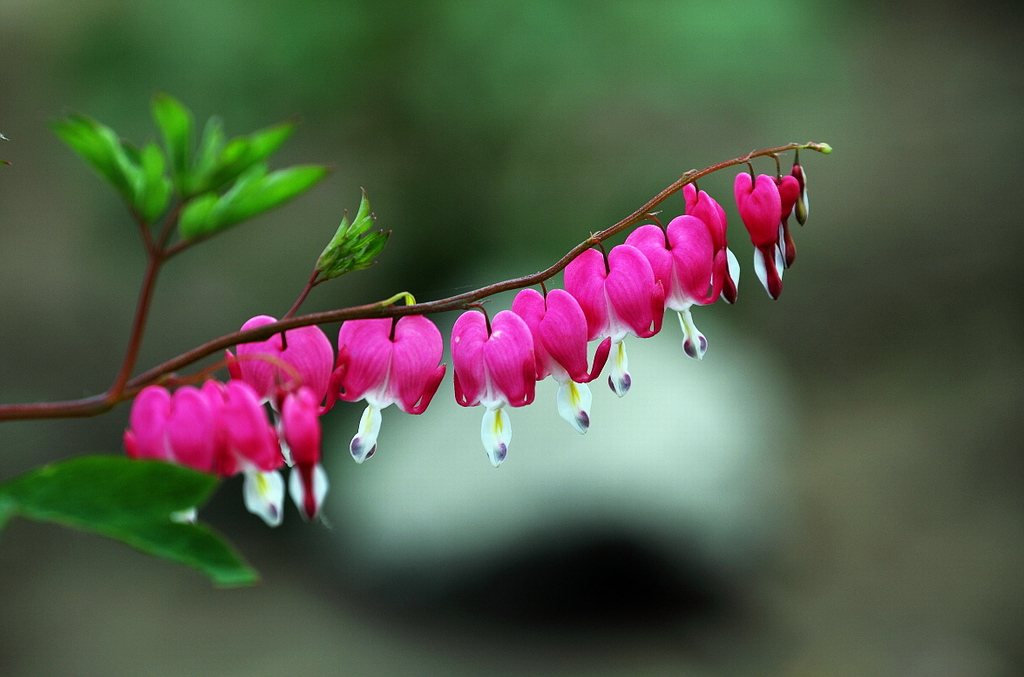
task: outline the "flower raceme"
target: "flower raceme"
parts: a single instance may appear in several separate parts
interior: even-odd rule
[[[485,411],[481,427],[481,440],[492,465],[496,468],[505,460],[512,435],[511,423],[504,410],[504,406],[517,407],[528,405],[534,400],[537,369],[535,359],[532,333],[525,320],[512,311],[500,311],[490,322],[482,312],[470,310],[463,313],[456,321],[452,330],[451,343],[455,396],[457,403],[466,407],[484,405]]]
[[[447,368],[441,362],[444,343],[439,331],[432,321],[422,316],[406,316],[396,319],[372,319],[352,320],[344,322],[339,333],[337,365],[331,378],[330,391],[341,399],[350,402],[365,400],[367,404],[361,419],[358,430],[350,445],[351,454],[358,464],[375,453],[381,421],[381,410],[395,403],[402,411],[412,414],[423,414],[434,395]]]
[[[640,250],[629,244],[622,244],[613,248],[606,258],[601,252],[591,249],[585,251],[567,265],[564,272],[565,288],[578,302],[587,320],[589,340],[606,337],[611,337],[612,364],[608,385],[621,398],[631,386],[624,340],[629,334],[646,339],[660,331],[664,312],[665,290],[655,277],[651,264]]]
[[[550,375],[558,382],[557,403],[559,414],[583,435],[589,427],[592,395],[587,384],[600,374],[608,357],[611,341],[610,337],[604,339],[598,347],[592,366],[588,372],[587,353],[588,332],[586,317],[575,298],[564,290],[554,289],[544,296],[532,288],[519,291],[512,304],[512,311],[522,317],[530,329],[533,343],[537,382]]]

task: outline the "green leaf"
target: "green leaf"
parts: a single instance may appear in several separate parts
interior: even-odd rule
[[[354,220],[349,224],[346,213],[334,236],[319,257],[316,266],[322,280],[332,279],[346,273],[366,268],[372,265],[385,246],[391,231],[366,232],[374,225],[375,217],[371,212],[367,195],[364,191]]]
[[[183,193],[192,166],[191,152],[194,129],[193,116],[187,108],[174,98],[164,93],[159,93],[152,98],[152,115],[160,130],[170,162],[172,176],[176,187]]]
[[[281,205],[308,190],[328,174],[328,167],[319,165],[301,165],[268,173],[264,164],[257,164],[238,177],[231,189],[218,199],[214,193],[207,193],[191,200],[184,208],[179,223],[179,228],[183,239],[209,236],[247,219],[255,217]]]
[[[182,195],[187,198],[207,191],[210,177],[216,168],[219,157],[224,145],[224,134],[222,121],[215,116],[210,118],[205,126],[192,172],[186,183],[181,189]]]
[[[163,154],[157,144],[149,143],[142,151],[140,155],[141,171],[139,175],[135,193],[134,205],[136,209],[147,223],[151,223],[166,210],[170,199],[171,191],[171,184],[164,174],[165,163]]]
[[[51,127],[56,135],[84,159],[98,174],[112,185],[129,201],[133,201],[135,197],[135,188],[140,170],[130,159],[126,150],[113,130],[86,116],[74,115],[65,119],[52,122]]]
[[[172,515],[194,508],[203,503],[219,482],[216,477],[179,466],[157,461],[142,461],[113,456],[85,456],[41,467],[0,485],[0,526],[14,514],[38,521],[47,521],[81,529],[119,540],[147,554],[193,567],[223,586],[252,585],[259,577],[220,537],[205,526],[174,521]]]
[[[197,186],[199,192],[219,189],[236,180],[242,174],[271,156],[294,132],[297,123],[293,120],[289,120],[255,132],[251,135],[234,138],[224,146],[211,169],[205,176],[204,182]]]

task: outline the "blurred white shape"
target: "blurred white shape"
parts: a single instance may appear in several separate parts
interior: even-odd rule
[[[464,409],[455,403],[448,375],[425,415],[392,415],[381,435],[378,455],[355,470],[347,453],[332,452],[348,448],[342,430],[324,445],[332,476],[347,475],[346,482],[328,497],[327,512],[347,561],[363,572],[413,565],[442,565],[496,554],[536,538],[569,537],[580,526],[606,525],[647,538],[670,555],[695,549],[721,563],[741,561],[747,553],[760,551],[786,521],[787,502],[781,458],[791,434],[792,408],[784,385],[787,381],[764,352],[729,336],[729,331],[708,320],[710,349],[702,362],[688,359],[671,333],[630,342],[633,387],[621,400],[609,390],[604,375],[590,385],[595,393],[589,434],[582,436],[558,416],[555,381],[538,382],[536,402],[529,406],[507,410],[516,430],[505,463],[497,470],[489,463],[479,437],[479,408]]]

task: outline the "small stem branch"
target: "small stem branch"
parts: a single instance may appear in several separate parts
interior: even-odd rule
[[[585,250],[616,235],[647,218],[652,210],[685,185],[717,171],[746,163],[756,157],[770,156],[796,149],[808,149],[830,154],[831,149],[827,144],[807,143],[792,143],[784,146],[760,150],[698,170],[691,169],[631,214],[610,227],[592,235],[572,249],[550,267],[529,275],[488,285],[475,290],[434,301],[409,305],[394,305],[394,298],[369,304],[299,316],[292,316],[315,283],[310,283],[285,317],[277,322],[246,330],[233,332],[210,341],[152,368],[133,378],[129,378],[138,350],[156,274],[162,262],[189,245],[190,241],[180,242],[164,250],[162,256],[151,257],[142,289],[127,353],[117,379],[106,395],[65,402],[0,406],[0,421],[9,420],[87,416],[103,413],[120,401],[131,399],[146,385],[173,380],[175,372],[217,352],[241,343],[263,341],[280,332],[299,327],[332,323],[356,319],[423,315],[465,309],[472,304],[497,293],[525,288],[545,282],[556,275]]]
[[[318,284],[317,279],[319,271],[314,268],[303,290],[298,297],[291,308],[287,312],[282,319],[286,319],[293,316],[297,312],[308,295],[314,286]]]
[[[116,376],[106,395],[106,399],[112,404],[120,401],[121,396],[134,368],[138,356],[158,273],[163,261],[159,252],[151,251],[148,255],[147,267],[140,290],[132,325],[124,358]]]

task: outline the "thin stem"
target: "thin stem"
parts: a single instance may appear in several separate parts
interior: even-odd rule
[[[394,305],[392,299],[363,305],[299,316],[287,316],[279,321],[254,328],[230,333],[203,344],[129,379],[128,375],[136,357],[153,284],[160,264],[172,254],[182,250],[190,242],[180,242],[164,250],[162,257],[152,257],[140,295],[140,300],[125,361],[114,387],[105,395],[64,402],[0,406],[0,421],[9,420],[90,416],[105,412],[118,402],[131,399],[145,386],[174,379],[174,373],[210,355],[241,343],[263,341],[280,332],[299,327],[340,322],[355,319],[424,315],[468,308],[471,304],[498,293],[537,285],[554,277],[585,250],[620,233],[647,218],[652,210],[685,185],[717,171],[749,162],[752,158],[772,155],[796,149],[808,149],[830,154],[831,149],[827,144],[809,143],[791,143],[784,146],[756,151],[697,170],[688,171],[631,214],[610,227],[591,236],[574,247],[550,267],[532,274],[488,285],[472,291],[429,302],[410,305]]]
[[[318,285],[317,276],[319,275],[319,271],[314,268],[304,288],[292,306],[283,317],[282,319],[286,319],[292,317],[298,310],[314,286]]]
[[[159,252],[149,251],[147,257],[147,266],[140,290],[132,325],[124,358],[116,377],[107,392],[106,399],[112,403],[119,401],[135,365],[141,345],[142,338],[158,273],[163,261]]]

